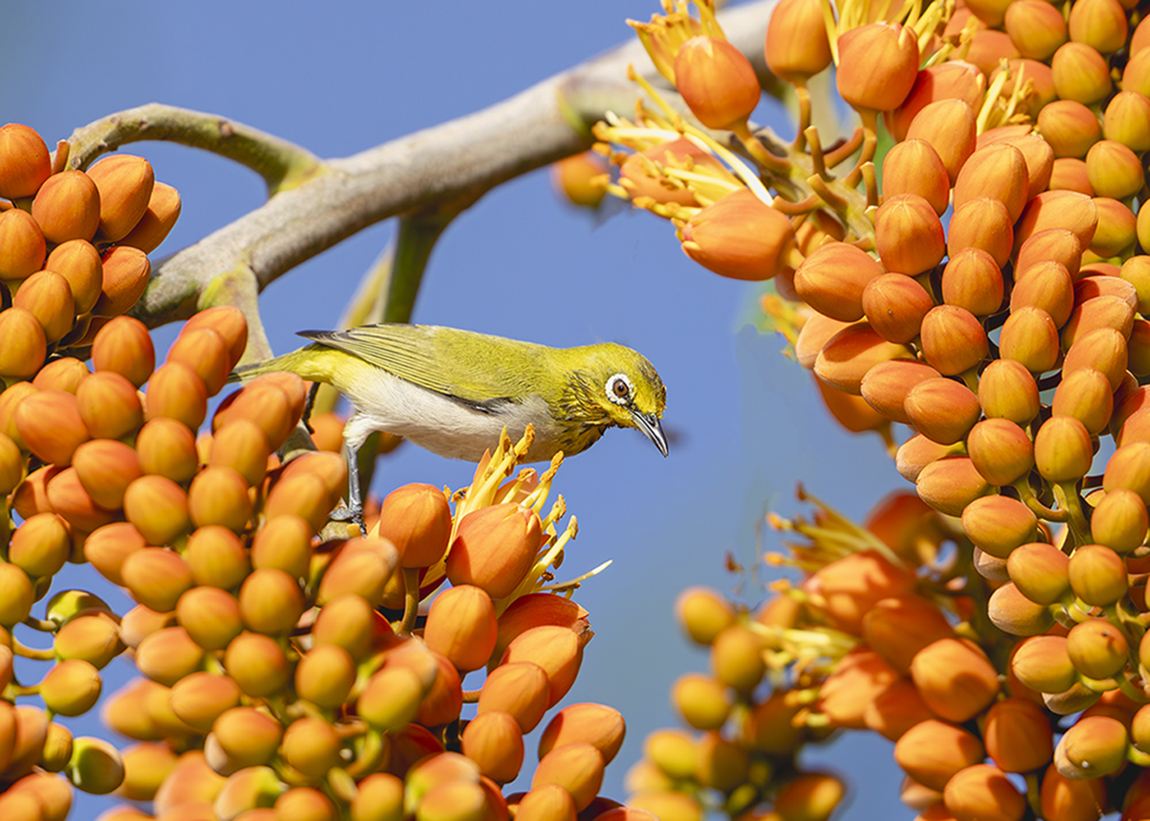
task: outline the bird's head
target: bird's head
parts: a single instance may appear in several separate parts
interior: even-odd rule
[[[666,438],[659,423],[665,407],[666,391],[661,378],[648,360],[634,350],[612,343],[605,343],[567,350],[578,357],[571,372],[570,387],[565,396],[566,409],[572,417],[591,425],[638,428],[666,456],[668,452]]]

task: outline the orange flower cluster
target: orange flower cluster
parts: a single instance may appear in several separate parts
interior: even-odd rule
[[[526,817],[643,819],[599,794],[605,768],[623,743],[624,719],[604,704],[575,704],[555,712],[544,730],[529,793],[503,796],[502,785],[517,778],[526,760],[524,739],[572,687],[591,636],[586,612],[569,597],[579,581],[552,583],[576,526],[561,499],[546,506],[560,458],[545,472],[515,471],[531,443],[505,441],[477,468],[473,484],[456,495],[430,485],[406,484],[377,504],[366,539],[328,521],[346,490],[348,473],[338,449],[343,425],[331,415],[317,419],[317,439],[329,449],[282,451],[303,414],[307,386],[294,374],[266,374],[223,399],[210,419],[210,433],[197,434],[247,344],[247,320],[235,307],[205,309],[186,323],[159,368],[150,335],[141,321],[122,315],[141,294],[148,268],[144,251],[126,243],[145,235],[157,189],[145,161],[124,157],[49,176],[47,149],[29,145],[31,130],[12,125],[0,132],[0,193],[17,198],[0,225],[30,225],[39,239],[37,270],[54,242],[48,269],[34,274],[5,267],[2,287],[17,295],[0,319],[28,316],[35,326],[0,325],[0,355],[8,365],[0,407],[0,819],[62,821],[71,807],[73,788],[150,804],[150,815],[133,806],[108,811],[104,819],[273,818],[279,821],[418,818],[454,821]],[[53,718],[86,714],[100,702],[103,667],[127,652],[142,675],[103,703],[105,724],[136,743],[121,751],[101,738],[76,738]],[[93,180],[95,221],[77,237],[57,232],[48,217],[83,210],[59,194],[42,199],[63,175]],[[138,602],[123,615],[88,591],[52,589],[67,562],[87,564]],[[53,255],[66,247],[89,248],[96,278],[87,307],[73,311],[72,281],[50,267]],[[144,260],[130,289],[108,278],[121,252]],[[29,302],[39,278],[65,283],[53,298]],[[49,331],[48,308],[68,305],[61,332]],[[52,639],[45,649],[21,642],[17,627]],[[486,678],[475,692],[464,692],[463,678],[482,669]],[[92,367],[67,352],[90,347]],[[144,209],[128,219],[125,199]],[[16,697],[37,697],[42,704],[15,704]],[[15,156],[3,141],[24,141]],[[386,609],[404,614],[391,624]]]
[[[1150,375],[1150,213],[1144,219],[1145,154],[1150,148],[1150,27],[1130,2],[1078,0],[1062,8],[1035,0],[888,6],[846,0],[831,11],[817,0],[781,0],[767,29],[766,58],[773,73],[796,86],[800,133],[789,143],[746,124],[755,102],[747,65],[713,28],[647,45],[702,129],[644,84],[658,111],[639,104],[633,123],[614,117],[596,127],[601,149],[622,169],[613,192],[676,223],[684,251],[712,271],[745,279],[774,279],[776,294],[763,301],[780,329],[792,328],[795,359],[813,372],[829,408],[852,431],[907,425],[912,435],[897,449],[897,468],[934,512],[961,519],[960,555],[946,581],[952,607],[923,592],[923,568],[865,550],[803,566],[810,578],[790,595],[836,630],[861,640],[820,683],[815,710],[826,725],[874,729],[898,740],[896,757],[916,783],[913,793],[926,818],[1020,818],[1030,811],[1051,818],[1095,818],[1105,806],[1102,778],[1124,795],[1126,818],[1145,812],[1143,777],[1123,768],[1150,766],[1139,717],[1150,699],[1150,656],[1146,656],[1150,445],[1145,378]],[[824,150],[811,116],[808,80],[834,61],[837,91],[863,121],[853,138]],[[1052,717],[1078,714],[1077,719],[1055,740]],[[1019,792],[1005,773],[1029,773],[1028,796]],[[878,156],[880,122],[896,142]],[[700,0],[701,25],[712,21],[711,3]]]
[[[10,124],[0,127],[0,199],[0,244],[0,377],[6,385],[36,375],[51,354],[89,346],[97,329],[132,306],[142,294],[151,271],[147,255],[164,240],[180,214],[180,198],[175,188],[156,181],[150,164],[140,156],[116,155],[102,159],[87,170],[67,169],[68,143],[62,141],[53,158],[39,133],[24,125]]]

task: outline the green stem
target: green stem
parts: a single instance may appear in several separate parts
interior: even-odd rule
[[[399,218],[394,256],[392,261],[390,278],[385,283],[387,290],[384,305],[383,322],[405,323],[410,321],[424,272],[436,242],[446,227],[463,208],[445,210],[425,215],[410,215]]]
[[[1053,483],[1053,492],[1060,508],[1066,511],[1069,517],[1068,525],[1072,535],[1076,541],[1075,546],[1091,543],[1090,528],[1081,504],[1081,500],[1074,483],[1069,482]]]
[[[404,598],[404,614],[396,632],[403,636],[410,635],[415,625],[418,613],[420,588],[418,568],[402,568],[405,589]]]
[[[270,196],[295,187],[325,171],[327,166],[322,160],[301,147],[282,139],[221,116],[155,103],[115,113],[74,131],[69,140],[70,148],[67,166],[72,169],[83,169],[102,154],[129,143],[147,140],[170,141],[218,154],[252,169],[264,179]]]
[[[1026,477],[1022,477],[1012,485],[1018,492],[1021,500],[1038,517],[1054,522],[1067,522],[1070,517],[1069,512],[1064,510],[1054,510],[1043,505],[1030,487]]]

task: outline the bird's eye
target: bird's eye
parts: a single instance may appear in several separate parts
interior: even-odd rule
[[[632,386],[628,378],[623,373],[617,373],[608,379],[606,385],[606,392],[610,401],[616,404],[622,405],[626,405],[630,403],[633,391]]]

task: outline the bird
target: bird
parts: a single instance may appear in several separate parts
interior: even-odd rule
[[[310,382],[332,384],[354,407],[343,431],[349,470],[348,507],[335,518],[355,521],[365,533],[356,456],[369,435],[377,430],[399,435],[440,456],[476,462],[497,445],[504,428],[512,438],[519,438],[530,424],[536,435],[523,461],[550,461],[556,454],[573,455],[590,448],[609,427],[638,428],[666,458],[669,449],[661,424],[666,398],[665,386],[652,364],[637,351],[609,342],[562,349],[449,327],[394,323],[385,323],[342,330],[298,332],[312,343],[281,356],[235,368],[228,381],[246,381],[263,374],[287,370]]]

